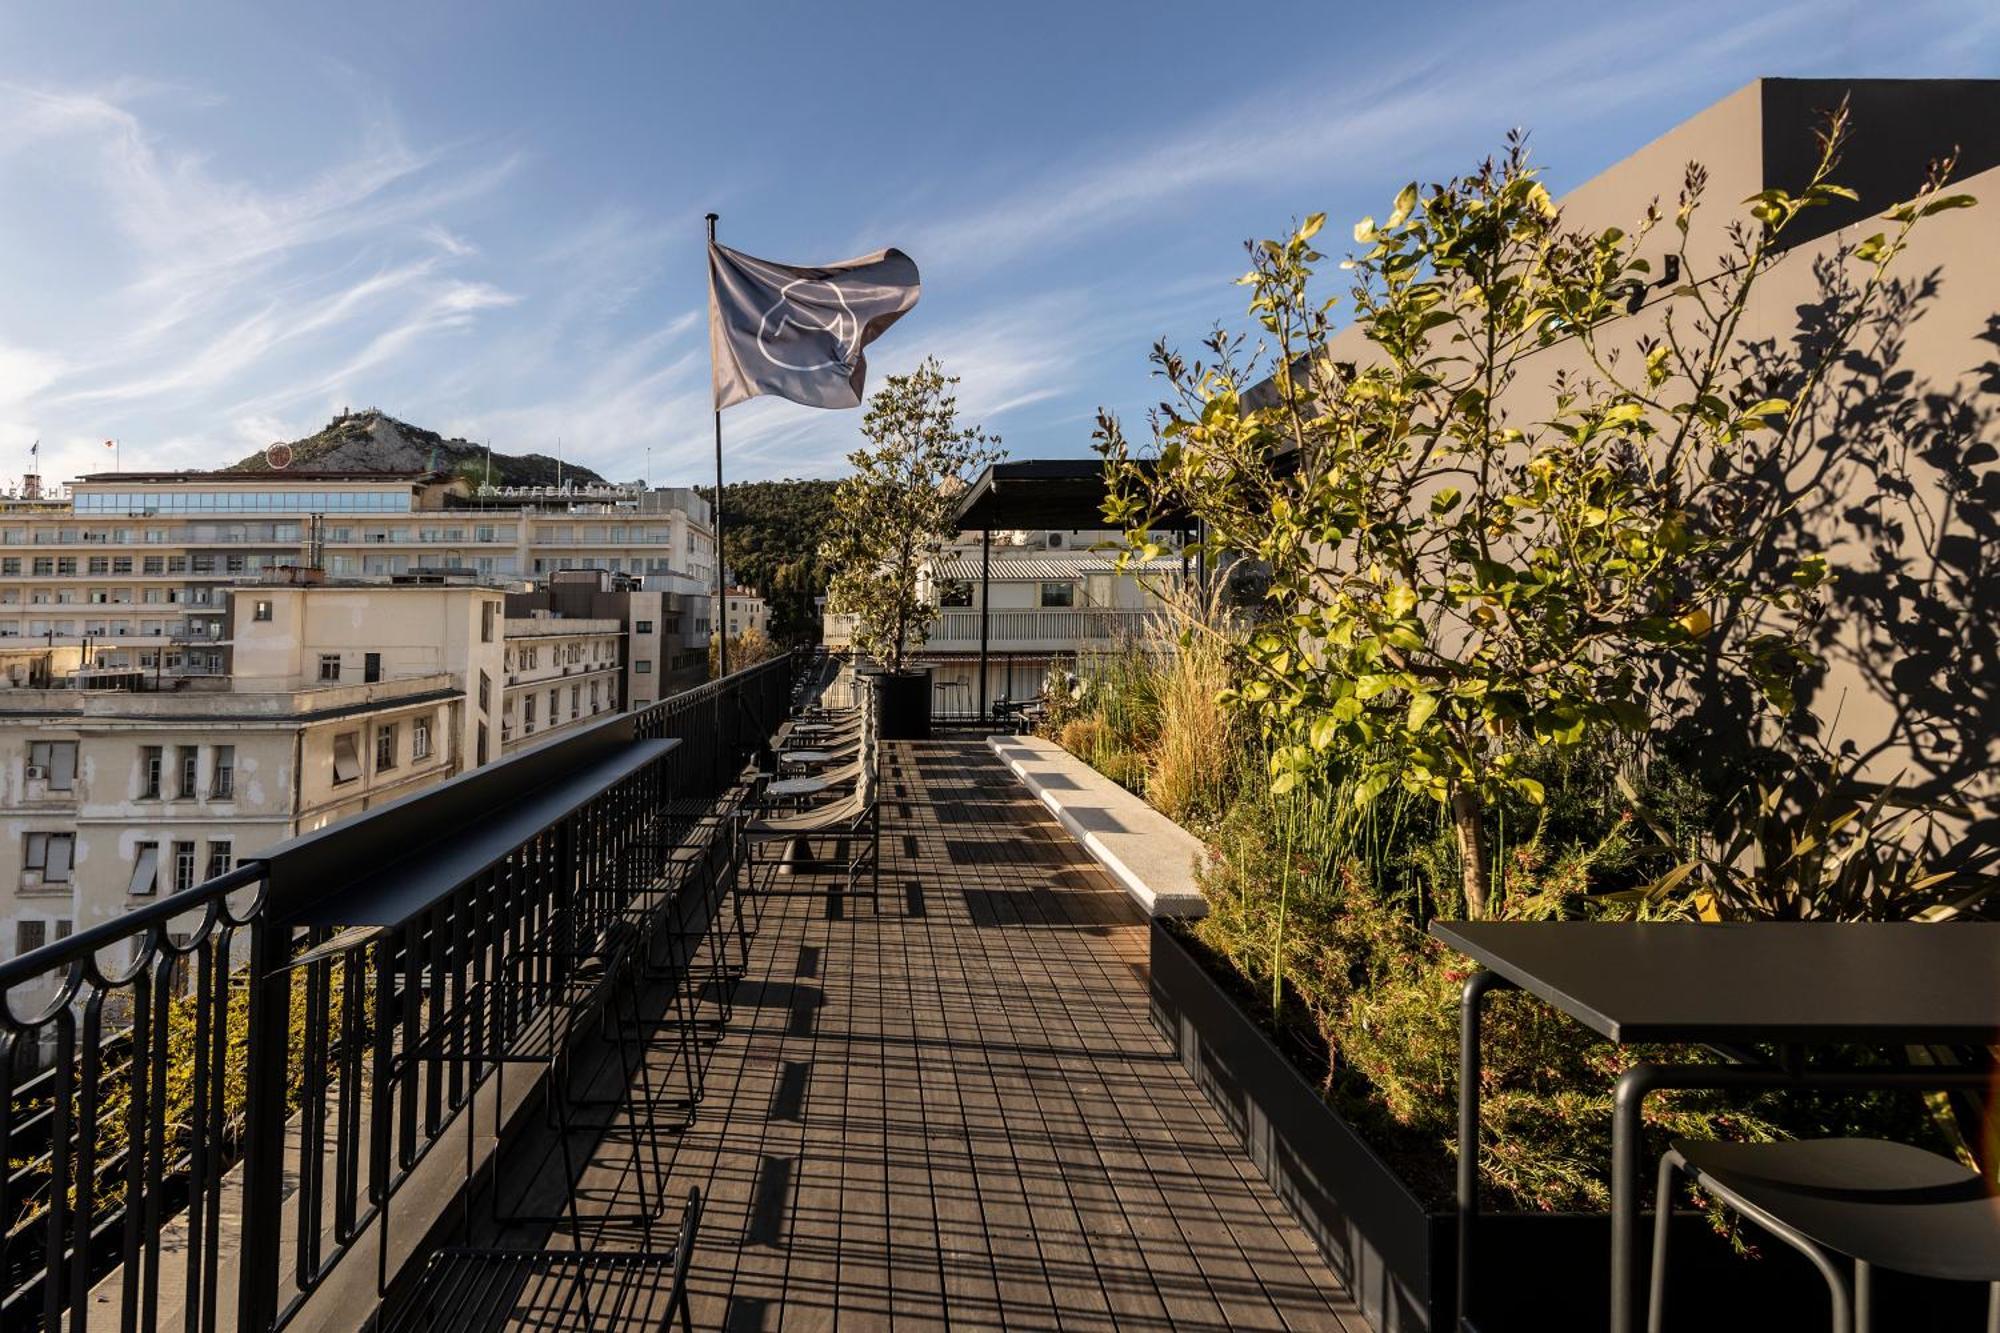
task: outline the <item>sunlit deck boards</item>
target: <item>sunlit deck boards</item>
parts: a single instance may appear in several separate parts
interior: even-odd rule
[[[693,1277],[695,1326],[739,1330],[1003,1328],[1364,1329],[1330,1272],[1182,1073],[1146,1016],[1144,927],[1126,900],[975,739],[887,747],[882,910],[817,896],[769,899],[697,1124],[670,1142],[669,1194],[700,1186],[708,1200]],[[598,1196],[621,1188],[627,1147],[603,1144],[587,1186]]]

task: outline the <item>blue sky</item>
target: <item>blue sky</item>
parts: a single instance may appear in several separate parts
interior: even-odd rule
[[[700,4],[0,5],[0,479],[22,472],[35,437],[52,477],[108,467],[105,438],[121,439],[125,467],[215,466],[363,404],[508,451],[554,449],[617,478],[699,479],[710,448],[701,215],[718,210],[725,242],[777,261],[824,262],[896,244],[924,269],[923,302],[870,351],[876,379],[934,351],[962,378],[961,401],[1020,457],[1082,454],[1099,404],[1136,416],[1152,398],[1145,353],[1157,336],[1188,344],[1240,310],[1241,243],[1318,209],[1341,221],[1378,211],[1404,180],[1460,171],[1523,125],[1559,192],[1757,75],[2000,75],[2000,7],[1986,0],[1873,3],[1193,4],[723,3]],[[760,399],[726,415],[732,478],[839,474],[861,416]]]

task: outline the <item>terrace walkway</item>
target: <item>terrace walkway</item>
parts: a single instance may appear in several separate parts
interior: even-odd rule
[[[1092,864],[976,738],[885,746],[882,910],[821,895],[768,899],[697,1124],[670,1141],[669,1193],[700,1187],[707,1201],[691,1282],[695,1328],[797,1332],[830,1328],[1363,1330],[1366,1326],[1322,1260],[1179,1068],[1146,1014],[1146,928],[1116,885]],[[629,1147],[605,1143],[584,1183],[599,1205],[624,1189]]]

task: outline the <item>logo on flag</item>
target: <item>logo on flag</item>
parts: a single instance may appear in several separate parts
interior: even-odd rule
[[[799,279],[782,288],[776,301],[765,311],[758,328],[758,349],[768,363],[784,369],[806,372],[836,368],[847,370],[859,352],[860,325],[836,284]],[[827,359],[800,364],[786,359],[792,346],[810,341],[813,332],[825,333],[830,340],[831,352]]]
[[[858,407],[864,395],[866,369],[863,349],[917,303],[921,288],[916,264],[895,249],[822,267],[778,265],[711,243],[711,338],[714,367],[714,399],[717,410],[765,393],[810,406],[832,408]]]

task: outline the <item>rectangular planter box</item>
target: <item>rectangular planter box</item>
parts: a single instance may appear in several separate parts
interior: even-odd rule
[[[1451,1333],[1456,1280],[1456,1220],[1453,1211],[1428,1208],[1308,1081],[1174,930],[1157,919],[1151,925],[1150,1014],[1179,1059],[1379,1333]],[[1561,1330],[1602,1330],[1608,1305],[1609,1218],[1602,1214],[1497,1213],[1482,1215],[1476,1246],[1477,1333],[1557,1333]],[[1761,1260],[1750,1262],[1735,1256],[1699,1214],[1675,1219],[1667,1328],[1723,1333],[1826,1328],[1828,1316],[1824,1285],[1803,1259],[1777,1242],[1760,1237]],[[1984,1329],[1985,1290],[1972,1284],[1929,1283],[1885,1273],[1878,1280],[1878,1327],[1925,1333]],[[1650,1243],[1651,1214],[1642,1225]]]

